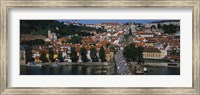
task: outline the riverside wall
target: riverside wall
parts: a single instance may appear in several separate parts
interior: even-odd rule
[[[176,63],[162,62],[146,62],[142,65],[151,66],[159,66],[172,67],[180,67],[180,63]],[[171,66],[167,64],[178,64],[175,66]],[[136,62],[131,63],[136,65],[138,63]]]
[[[47,62],[43,63],[39,63],[37,64],[47,65],[51,65],[55,64],[62,65],[96,65],[103,66],[106,65],[104,66],[109,65],[111,64],[107,62],[76,62],[78,63],[72,62]],[[21,65],[23,65],[22,63]],[[25,64],[24,63],[24,65],[25,65]]]

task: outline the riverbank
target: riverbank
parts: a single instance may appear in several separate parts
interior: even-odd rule
[[[64,67],[64,65],[68,66],[72,65],[85,66],[89,66],[87,65],[92,66],[96,66],[94,65],[101,66],[106,66],[111,64],[107,62],[84,62],[86,63],[82,62],[73,63],[71,62],[47,62],[45,63],[37,63],[35,64],[39,64],[43,66],[44,65],[63,65]],[[23,65],[27,65],[25,64],[20,64]]]
[[[180,63],[176,63],[162,62],[158,63],[160,62],[143,62],[145,63],[141,65],[147,66],[151,66],[154,67],[152,66],[161,67],[180,67]],[[131,64],[135,65],[139,64],[137,62],[132,62]]]
[[[35,67],[20,65],[20,75],[120,75],[118,74],[113,72],[114,70],[108,68],[104,68],[104,67],[108,67],[113,68],[110,66],[83,66],[67,65],[63,66],[53,67],[49,65],[45,65],[41,67]],[[152,66],[154,67],[146,67],[148,68],[148,72],[147,75],[180,75],[180,68],[173,68],[167,67],[161,66],[163,67]],[[136,74],[131,74],[134,75],[138,75]]]
[[[69,62],[48,62],[44,63],[35,63],[40,65],[42,66],[46,65],[57,66],[111,66],[115,65],[113,63],[103,62],[79,62],[75,63]],[[143,62],[145,63],[140,65],[152,67],[154,66],[158,67],[156,66],[161,67],[180,67],[180,63],[176,63],[162,62],[158,63],[160,62]],[[136,62],[131,62],[132,65],[138,65],[138,63]],[[30,65],[22,64],[20,65],[31,66],[37,66],[35,65]]]

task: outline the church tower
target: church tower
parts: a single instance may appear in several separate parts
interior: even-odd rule
[[[132,32],[135,32],[135,24],[134,26],[133,21],[130,25],[130,30],[131,28]]]
[[[51,31],[52,30],[48,29],[48,38],[51,38]]]
[[[133,36],[134,36],[136,31],[135,26],[133,22],[130,22],[129,29],[131,30],[130,33],[131,31]]]

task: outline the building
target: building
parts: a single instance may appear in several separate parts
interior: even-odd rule
[[[57,39],[57,38],[56,34],[51,32],[51,30],[48,30],[48,38],[54,41],[58,40]]]
[[[108,48],[105,50],[106,58],[107,62],[112,61],[110,60],[114,59],[114,51]]]
[[[161,59],[162,58],[162,54],[160,50],[154,47],[144,47],[143,54],[143,58],[150,59]]]
[[[135,36],[138,37],[143,37],[141,38],[150,37],[154,37],[154,33],[148,32],[137,32]]]
[[[145,46],[149,47],[150,46],[156,46],[156,44],[159,44],[155,41],[147,41],[145,44]]]
[[[32,61],[32,49],[27,45],[20,45],[20,64],[28,64],[26,63]]]
[[[106,28],[107,32],[114,32],[116,29],[117,31],[120,25],[119,23],[107,22],[103,22],[100,24],[103,28],[104,27],[105,30]]]
[[[156,29],[157,27],[158,23],[147,23],[145,26],[145,27],[150,28],[153,26],[155,26]]]
[[[136,26],[132,23],[131,24],[129,27],[129,30],[130,28],[132,33],[136,32],[136,28],[135,30]]]
[[[79,24],[76,20],[71,20],[73,21],[65,22],[64,21],[64,25],[69,25],[80,26],[80,22]]]

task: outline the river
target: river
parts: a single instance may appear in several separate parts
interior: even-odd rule
[[[63,66],[53,67],[49,65],[40,67],[32,67],[28,66],[20,65],[20,75],[115,75],[114,70],[107,70],[102,66],[68,66],[70,65]],[[147,75],[180,75],[180,68],[178,67],[148,67],[148,71]]]

